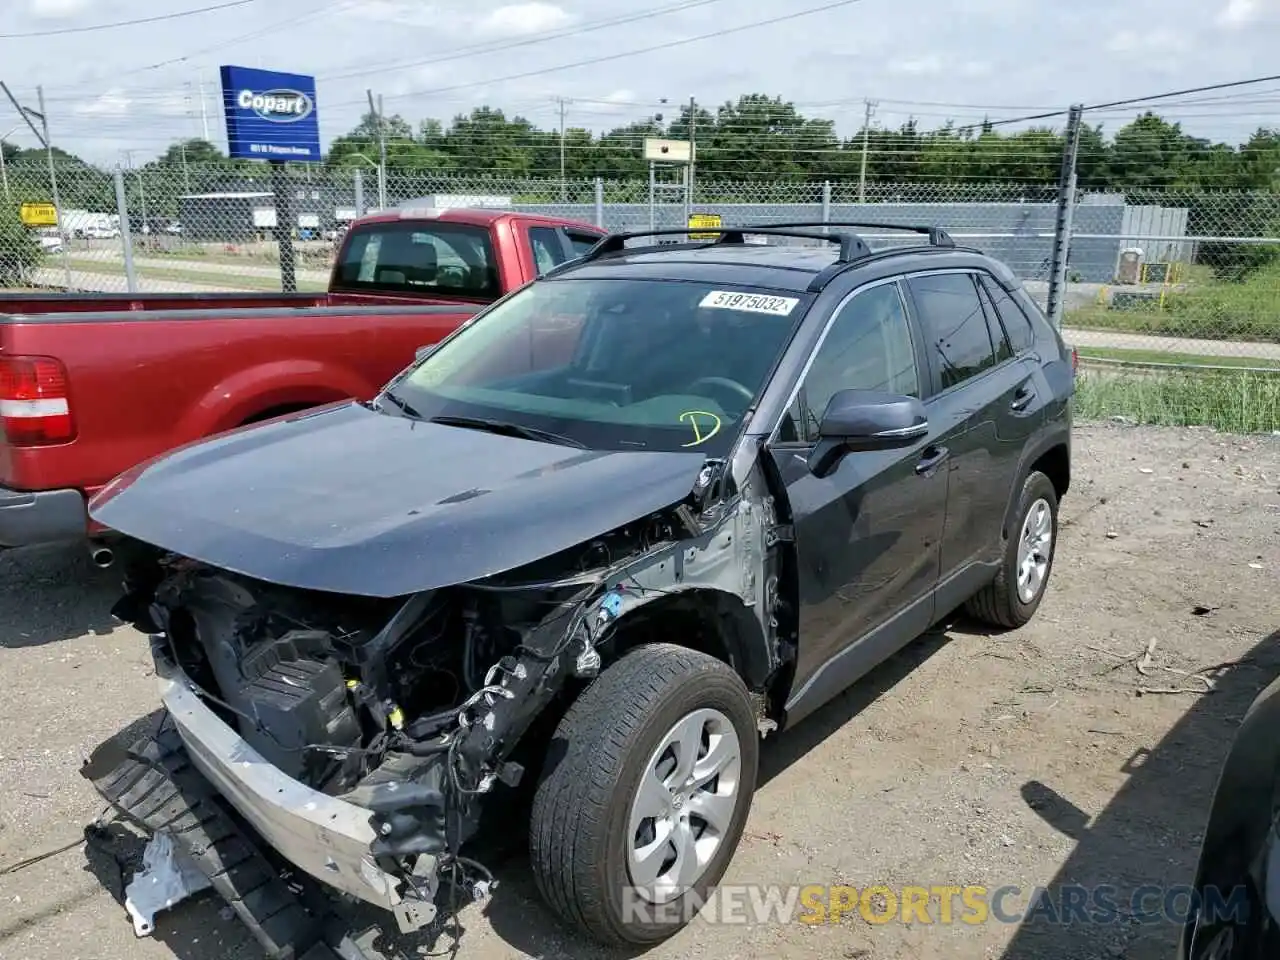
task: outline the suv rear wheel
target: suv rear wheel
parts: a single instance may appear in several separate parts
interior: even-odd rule
[[[967,602],[966,611],[977,619],[997,627],[1016,628],[1026,624],[1036,612],[1046,590],[1052,568],[1058,532],[1058,502],[1055,486],[1045,474],[1033,470],[1024,481],[1015,515],[1018,519],[1006,543],[1004,556],[996,579]]]
[[[553,738],[532,811],[531,860],[540,894],[559,916],[602,943],[650,944],[671,936],[692,919],[721,878],[739,842],[755,788],[759,742],[751,700],[741,678],[723,662],[705,654],[670,644],[650,644],[632,649],[601,674],[570,707]]]

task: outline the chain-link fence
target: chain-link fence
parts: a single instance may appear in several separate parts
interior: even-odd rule
[[[929,223],[1009,264],[1043,306],[1047,303],[1053,268],[1059,187],[1055,184],[991,183],[724,181],[696,178],[692,201],[682,180],[660,170],[649,181],[508,179],[360,169],[291,168],[274,183],[270,172],[251,166],[151,165],[141,169],[104,171],[82,164],[57,166],[61,229],[47,217],[31,226],[5,228],[23,202],[46,203],[52,195],[48,166],[11,164],[4,174],[4,213],[0,215],[0,285],[88,291],[132,292],[279,291],[281,283],[277,206],[291,225],[298,291],[323,291],[336,244],[349,221],[369,211],[421,198],[437,206],[488,204],[575,219],[621,232],[685,227],[689,213],[717,214],[725,226],[784,221]],[[1083,412],[1176,423],[1203,422],[1243,429],[1280,428],[1280,194],[1136,189],[1110,193],[1076,192],[1061,314],[1064,335],[1082,356]],[[873,247],[910,239],[870,228],[861,231]]]

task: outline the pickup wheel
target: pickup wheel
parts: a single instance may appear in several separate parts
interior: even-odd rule
[[[607,669],[574,701],[556,730],[534,801],[530,835],[533,872],[542,897],[561,919],[607,944],[653,944],[672,935],[693,919],[721,878],[739,842],[755,788],[759,743],[753,706],[744,683],[730,667],[711,656],[669,643],[635,647]]]
[[[993,626],[1013,629],[1025,625],[1035,613],[1044,595],[1051,573],[1058,532],[1058,503],[1055,487],[1045,474],[1033,470],[1025,480],[1019,495],[1016,523],[1006,543],[1004,556],[996,579],[967,602],[965,611],[977,619]]]

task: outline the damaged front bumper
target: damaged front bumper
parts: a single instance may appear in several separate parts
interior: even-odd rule
[[[377,837],[371,810],[313,789],[288,776],[265,759],[201,699],[183,670],[157,649],[154,654],[162,701],[195,768],[271,847],[292,864],[331,889],[394,913],[402,932],[412,932],[433,921],[436,911],[432,902],[437,886],[434,857],[420,853],[414,872],[418,881],[406,891],[400,879],[380,867],[370,850]]]
[[[399,881],[377,866],[369,850],[377,836],[370,823],[371,811],[312,789],[278,771],[202,702],[179,667],[157,661],[162,700],[175,724],[194,765],[216,789],[272,847],[293,864],[334,889],[390,910],[400,904]]]

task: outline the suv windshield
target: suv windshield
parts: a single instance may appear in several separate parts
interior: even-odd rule
[[[496,299],[500,294],[496,262],[487,228],[455,223],[412,221],[369,223],[354,228],[335,268],[335,289],[440,295],[474,299]]]
[[[388,388],[394,406],[423,419],[468,418],[499,422],[509,428],[527,428],[593,449],[697,450],[714,455],[723,454],[812,297],[698,282],[646,279],[564,279],[534,283],[499,303],[457,333]]]

